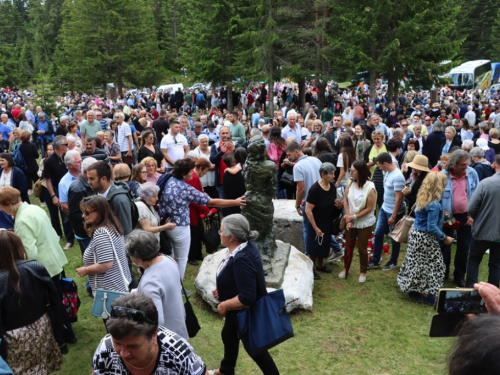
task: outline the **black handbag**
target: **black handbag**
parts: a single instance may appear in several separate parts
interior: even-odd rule
[[[257,272],[257,282],[263,296],[252,305],[237,314],[239,334],[246,351],[251,355],[256,355],[294,336],[293,329],[289,315],[286,309],[284,293],[282,288],[267,294],[266,286],[262,285],[262,281]],[[248,255],[256,270],[258,269],[254,259],[249,253]]]
[[[285,187],[292,187],[294,186],[294,182],[293,175],[285,171],[282,175],[281,178],[280,183]]]
[[[183,284],[181,279],[181,284],[184,295],[185,295],[186,301],[184,305],[185,311],[185,322],[188,333],[190,338],[195,337],[201,328],[201,327],[195,314],[192,306],[190,302]]]
[[[160,232],[160,252],[164,254],[169,256],[173,256],[173,247],[172,242],[166,231],[165,230]],[[160,219],[160,225],[164,225],[167,221],[167,217]]]
[[[221,243],[219,232],[220,226],[220,222],[218,218],[214,215],[204,220],[205,230],[203,234],[203,241],[205,245],[206,252],[210,254],[214,253],[218,248]]]

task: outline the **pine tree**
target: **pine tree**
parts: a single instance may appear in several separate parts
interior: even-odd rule
[[[361,0],[355,3],[338,0],[331,0],[334,14],[338,15],[342,31],[328,36],[332,47],[330,59],[337,68],[348,76],[355,77],[357,72],[368,71],[371,94],[371,101],[375,100],[375,85],[377,77],[386,76],[389,82],[389,94],[395,94],[403,77],[410,77],[414,80],[424,83],[429,89],[447,67],[440,63],[445,60],[451,60],[456,57],[463,40],[452,36],[452,31],[456,24],[461,7],[447,0],[423,0],[416,4],[413,0]]]
[[[68,82],[71,88],[87,89],[102,87],[107,83],[112,82],[116,83],[120,93],[124,82],[139,86],[154,84],[158,68],[155,63],[161,59],[153,26],[153,4],[147,0],[82,0],[76,1],[66,0],[64,4],[64,18],[59,37],[59,42],[57,54],[57,73],[62,80]]]

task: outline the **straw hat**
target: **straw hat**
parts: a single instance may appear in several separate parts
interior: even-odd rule
[[[414,169],[426,172],[430,172],[429,168],[428,167],[428,159],[426,156],[418,154],[414,158],[412,162],[406,165]]]
[[[436,102],[434,103],[433,103],[432,107],[434,108],[438,108],[442,106],[437,102]]]

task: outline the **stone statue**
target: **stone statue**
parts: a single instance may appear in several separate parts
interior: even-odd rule
[[[248,148],[248,157],[246,161],[245,168],[246,206],[241,213],[246,217],[250,224],[251,229],[259,232],[259,237],[256,242],[256,245],[260,251],[265,270],[269,267],[276,249],[276,245],[273,227],[274,206],[272,201],[274,194],[277,181],[275,163],[266,159],[266,148],[264,140],[261,136],[254,136],[250,141]]]

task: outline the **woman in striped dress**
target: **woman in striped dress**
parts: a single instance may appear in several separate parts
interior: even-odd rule
[[[77,269],[76,271],[81,277],[87,276],[93,295],[95,295],[97,289],[104,289],[114,291],[127,292],[131,277],[125,253],[125,247],[123,229],[120,223],[110,207],[106,199],[98,195],[94,195],[83,199],[80,205],[83,215],[85,223],[85,228],[88,234],[92,239],[89,245],[83,255],[84,266]]]

